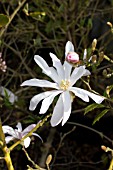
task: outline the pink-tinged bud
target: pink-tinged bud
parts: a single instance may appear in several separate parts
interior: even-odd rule
[[[69,52],[67,56],[66,57],[66,61],[68,61],[70,63],[75,64],[79,62],[79,55],[75,52]]]

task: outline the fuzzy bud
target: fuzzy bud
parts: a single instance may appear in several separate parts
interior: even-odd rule
[[[107,22],[107,26],[108,24],[112,29],[113,26],[111,22]]]
[[[99,53],[99,62],[102,62],[104,58],[104,52],[103,51]]]
[[[67,56],[66,57],[66,61],[72,64],[75,64],[79,62],[79,55],[75,52],[69,52]]]
[[[106,152],[107,148],[106,146],[102,145],[101,148],[103,150]]]
[[[97,57],[98,56],[94,55],[92,57],[92,63],[96,63],[97,61]]]
[[[49,155],[48,156],[46,160],[46,165],[49,165],[52,159],[52,155],[51,154]]]
[[[92,43],[92,51],[95,51],[97,43],[97,39],[94,39]]]
[[[6,72],[7,67],[6,63],[2,58],[2,53],[0,53],[0,70],[4,72]]]

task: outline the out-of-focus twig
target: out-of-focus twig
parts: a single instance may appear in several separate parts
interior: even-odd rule
[[[3,29],[2,27],[2,30],[0,32],[0,39],[2,37],[4,33],[7,29],[10,24],[15,16],[21,8],[25,3],[27,0],[22,0],[24,1],[20,2],[18,6],[9,18],[9,21]]]

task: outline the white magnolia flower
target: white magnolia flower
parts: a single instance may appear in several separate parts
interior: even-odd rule
[[[4,134],[7,134],[11,136],[6,136],[5,138],[6,144],[15,139],[21,140],[24,136],[28,134],[36,125],[37,124],[32,124],[30,125],[22,131],[22,126],[20,122],[18,122],[17,127],[16,125],[17,129],[13,129],[13,128],[7,125],[2,126]],[[30,141],[31,141],[30,137],[28,137],[23,141],[22,145],[26,146],[24,147],[26,148],[30,145]],[[31,134],[40,138],[42,141],[42,139],[38,134],[34,133]]]
[[[7,94],[8,96],[9,101],[13,104],[14,102],[18,100],[18,97],[12,92],[8,89],[2,86],[0,86],[0,95],[4,97],[6,97]]]
[[[66,44],[65,51],[65,57],[66,61],[72,64],[75,64],[79,62],[79,55],[74,51],[74,47],[72,43],[73,42],[68,41]]]
[[[53,63],[53,67],[49,67],[45,60],[41,57],[39,55],[35,55],[34,58],[35,61],[39,66],[42,69],[43,73],[50,77],[54,82],[54,83],[47,80],[40,80],[35,78],[25,81],[20,85],[23,86],[31,86],[42,87],[53,88],[54,90],[43,92],[34,96],[31,100],[30,103],[29,109],[34,111],[36,107],[41,100],[42,100],[42,104],[40,110],[40,114],[42,114],[46,113],[49,107],[52,103],[55,97],[60,94],[59,98],[54,108],[51,120],[51,125],[54,126],[58,125],[62,120],[62,126],[64,125],[69,118],[71,111],[72,98],[71,95],[72,93],[76,96],[80,98],[85,102],[89,102],[89,97],[93,99],[97,104],[101,103],[104,99],[105,98],[98,95],[77,87],[73,87],[74,84],[83,76],[89,75],[90,73],[84,66],[76,67],[72,72],[72,65],[65,61],[63,65],[62,65],[60,61],[54,54],[50,53],[50,57],[51,57]],[[70,50],[69,48],[67,49],[66,47],[66,55]]]

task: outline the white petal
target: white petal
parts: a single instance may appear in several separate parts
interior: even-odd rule
[[[83,100],[87,102],[89,102],[89,97],[93,99],[97,104],[100,104],[105,98],[104,97],[93,93],[83,89],[75,87],[71,87],[70,90],[71,91],[77,96],[81,98]]]
[[[63,66],[64,68],[65,75],[65,79],[68,80],[70,79],[70,76],[72,68],[72,64],[70,64],[66,61],[65,61]]]
[[[52,94],[43,100],[42,103],[40,111],[40,114],[44,114],[46,112],[53,101],[55,97],[56,96],[62,92],[61,90],[57,91],[56,91]]]
[[[91,75],[91,72],[89,70],[85,69],[85,74],[84,72],[83,76],[87,76]]]
[[[75,68],[71,75],[70,80],[71,86],[73,86],[76,82],[78,80],[86,73],[85,67],[84,66],[80,66],[80,67]]]
[[[67,121],[68,120],[71,113],[71,96],[68,91],[64,91],[66,92],[62,93],[63,100],[64,110],[63,118],[62,125],[63,126]]]
[[[52,67],[49,67],[45,60],[41,57],[39,55],[35,55],[34,58],[35,61],[39,66],[42,70],[44,74],[48,75],[50,78],[56,82],[58,81],[55,81],[59,78],[58,77],[56,70]]]
[[[62,96],[61,94],[54,108],[51,120],[50,123],[51,121],[51,125],[52,127],[56,126],[62,121],[64,109],[63,106]]]
[[[17,122],[19,123],[15,126],[18,128],[18,132],[22,132],[22,126],[20,122]]]
[[[66,57],[69,52],[74,52],[74,47],[72,43],[73,42],[68,41],[66,44],[65,49],[65,55]]]
[[[83,101],[88,102],[89,102],[89,99],[88,94],[84,93],[82,90],[82,89],[75,87],[70,87],[70,89],[68,89],[76,95],[74,96],[76,96],[82,99]]]
[[[48,65],[46,62],[41,56],[37,55],[35,55],[34,58],[35,61],[42,70],[44,70],[50,67]]]
[[[60,77],[60,80],[64,79],[65,73],[64,75],[64,70],[60,60],[52,53],[50,53],[50,57],[52,58],[53,65],[56,69],[59,77]]]
[[[23,130],[22,132],[22,136],[26,136],[24,135],[28,133],[36,126],[36,124],[32,124],[30,125]]]
[[[82,91],[83,91],[88,94],[89,97],[91,98],[98,104],[102,103],[102,102],[105,98],[104,97],[93,93],[82,89]]]
[[[45,80],[41,80],[34,78],[33,79],[27,80],[22,83],[21,86],[30,86],[43,87],[48,87],[58,89],[58,85],[55,83],[53,83],[49,81]]]
[[[83,61],[87,59],[87,49],[84,49]]]
[[[31,141],[30,137],[28,137],[24,140],[24,144],[25,148],[29,147]]]
[[[7,144],[11,141],[15,139],[13,136],[8,136],[6,137],[5,138],[6,144]]]
[[[38,134],[34,133],[31,134],[35,136],[37,136],[43,143],[43,140]]]
[[[18,138],[16,137],[18,136],[13,128],[9,126],[5,125],[3,127],[2,125],[3,132],[8,134],[14,137],[14,138]]]
[[[47,91],[34,96],[31,100],[30,103],[29,109],[31,110],[35,110],[35,109],[39,102],[50,95],[55,91],[57,90],[53,90],[51,91]]]

